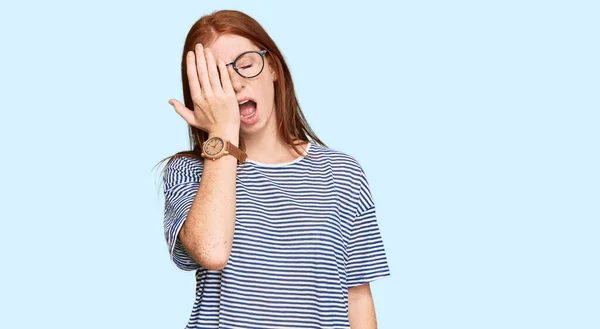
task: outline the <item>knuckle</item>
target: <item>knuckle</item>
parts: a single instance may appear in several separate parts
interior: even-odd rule
[[[198,104],[202,103],[203,101],[203,99],[202,98],[198,96],[196,96],[192,97],[192,99],[193,103]]]

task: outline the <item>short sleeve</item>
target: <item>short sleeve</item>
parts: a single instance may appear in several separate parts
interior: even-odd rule
[[[188,212],[192,204],[199,185],[200,175],[187,158],[179,157],[172,160],[168,163],[163,176],[165,201],[164,212],[164,233],[172,263],[179,269],[185,271],[194,271],[202,267],[195,261],[184,247],[179,239],[178,235],[187,217]]]
[[[370,190],[366,175],[361,167],[359,180],[360,186],[357,199],[358,205],[358,209],[351,228],[350,237],[347,249],[348,259],[346,267],[347,281],[348,288],[356,286],[381,278],[387,277],[391,275],[383,242],[377,219],[375,205]]]

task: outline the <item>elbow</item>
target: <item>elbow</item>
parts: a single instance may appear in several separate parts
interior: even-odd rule
[[[221,270],[227,265],[229,258],[229,252],[224,250],[210,250],[212,251],[201,253],[195,253],[193,256],[200,265],[204,268],[208,270]]]
[[[210,259],[212,260],[205,260],[199,264],[203,267],[208,270],[219,271],[223,269],[226,265],[227,261],[218,260],[214,260]]]
[[[205,269],[215,271],[221,271],[225,267],[226,263],[209,263],[211,264],[203,265],[203,266]]]
[[[181,240],[185,248],[193,259],[202,267],[208,270],[222,270],[227,265],[231,248],[231,243],[223,243],[220,247],[218,243],[210,243],[195,242],[206,240],[203,238],[191,238],[187,236],[186,226],[184,226],[180,233]]]

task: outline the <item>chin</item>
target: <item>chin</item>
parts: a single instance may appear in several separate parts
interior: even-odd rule
[[[257,132],[263,130],[267,125],[269,121],[274,119],[274,111],[272,110],[269,112],[264,110],[259,107],[257,114],[258,114],[258,121],[251,125],[247,125],[241,122],[240,131],[248,134]]]

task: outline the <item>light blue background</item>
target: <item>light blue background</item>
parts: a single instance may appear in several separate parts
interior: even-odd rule
[[[193,272],[182,273],[170,264],[162,226],[163,199],[158,170],[152,168],[160,159],[188,147],[186,124],[167,102],[169,98],[181,99],[180,55],[186,32],[199,17],[218,9],[239,9],[258,19],[280,47],[291,69],[300,103],[312,128],[329,147],[354,155],[365,168],[373,193],[392,276],[372,283],[379,328],[547,328],[600,328],[599,212],[600,9],[596,1],[471,1],[261,2],[257,1],[119,2],[35,2],[2,4],[0,11],[1,57],[2,229],[1,328],[183,328],[191,311],[195,291]]]

